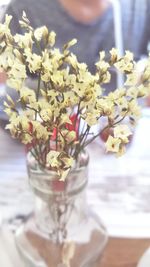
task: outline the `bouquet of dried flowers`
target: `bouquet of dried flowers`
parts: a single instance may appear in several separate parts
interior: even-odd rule
[[[7,77],[7,84],[16,91],[18,99],[15,101],[8,95],[4,104],[6,112],[9,118],[9,122],[6,128],[10,130],[12,136],[18,139],[24,144],[28,145],[29,150],[37,161],[40,167],[53,170],[58,173],[60,179],[64,180],[70,170],[77,160],[80,153],[90,143],[105,129],[110,128],[113,130],[106,142],[106,150],[115,152],[119,155],[123,154],[125,150],[125,146],[131,133],[131,131],[127,124],[122,122],[125,118],[129,118],[129,121],[132,125],[140,114],[140,107],[138,106],[137,99],[148,94],[150,77],[150,65],[149,60],[139,82],[139,75],[131,52],[127,51],[123,57],[119,56],[116,49],[112,48],[108,61],[106,61],[105,51],[100,52],[99,60],[96,64],[96,70],[94,74],[90,73],[85,63],[80,63],[75,55],[68,50],[72,47],[76,42],[75,38],[63,46],[61,51],[55,47],[55,39],[56,35],[52,30],[50,33],[46,26],[35,29],[32,28],[24,11],[22,19],[19,23],[24,30],[24,34],[18,34],[12,35],[10,25],[12,17],[7,15],[3,24],[0,24],[0,70],[6,71]],[[111,76],[110,71],[112,66],[125,75],[125,82],[123,87],[116,90],[104,96],[104,85],[111,82]],[[36,90],[26,86],[26,81],[30,74],[34,74],[37,78],[37,86]],[[91,132],[91,127],[96,124],[100,125],[99,130],[96,134]],[[101,118],[105,118],[106,125],[101,127]]]

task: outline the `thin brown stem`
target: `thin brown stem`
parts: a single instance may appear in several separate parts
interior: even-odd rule
[[[36,93],[36,101],[38,101],[39,97],[40,90],[41,78],[41,74],[39,71],[38,81],[38,85]],[[35,120],[37,120],[37,110],[35,113]]]

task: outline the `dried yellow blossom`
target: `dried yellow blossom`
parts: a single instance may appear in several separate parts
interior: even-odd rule
[[[67,123],[72,124],[72,123],[69,117],[69,114],[61,114],[60,121],[60,125],[66,124]]]
[[[128,138],[131,134],[132,136],[132,133],[128,126],[127,125],[123,125],[124,124],[120,125],[117,125],[114,129],[114,136],[115,138],[119,138],[125,143],[129,142],[128,141]]]
[[[37,121],[33,121],[32,123],[33,127],[33,133],[35,134],[36,138],[41,140],[43,142],[47,141],[49,137],[49,134],[47,130],[41,123],[42,122]]]
[[[140,77],[138,72],[133,71],[135,72],[132,73],[127,75],[127,79],[125,83],[126,86],[132,86],[137,85],[139,81],[139,77]]]
[[[5,71],[6,71],[13,66],[15,58],[13,52],[13,48],[11,47],[7,47],[3,53],[0,57],[0,68]]]
[[[118,150],[117,155],[119,157],[125,154],[126,150],[125,145],[123,144],[121,144],[119,148],[119,152]]]
[[[55,167],[59,167],[60,163],[58,157],[59,157],[61,153],[57,151],[50,151],[47,155],[47,162],[48,166]]]
[[[33,139],[33,137],[28,133],[24,133],[22,140],[22,143],[26,145],[31,143]]]
[[[18,79],[25,80],[27,76],[26,71],[26,67],[20,62],[15,61],[13,65],[14,66],[12,66],[10,71],[8,71],[8,75],[11,79],[12,77],[17,80]]]
[[[65,170],[62,170],[62,169],[58,172],[60,177],[60,181],[65,181],[70,171],[70,168],[69,168]]]
[[[137,97],[145,97],[149,95],[150,93],[150,87],[148,86],[141,85],[136,88],[137,90]]]
[[[62,253],[62,261],[65,266],[68,267],[70,266],[70,262],[73,257],[75,253],[75,243],[73,242],[66,242],[63,244]]]
[[[44,26],[37,28],[34,32],[34,36],[37,41],[41,41],[41,40],[43,37],[46,38],[48,37],[48,28],[45,26]]]
[[[45,108],[47,109],[42,109],[40,113],[40,118],[41,116],[42,120],[48,122],[46,121],[51,121],[52,117],[52,113],[50,108]]]
[[[15,42],[17,43],[20,48],[30,48],[31,50],[33,42],[32,37],[32,33],[30,32],[26,33],[24,35],[18,34],[17,33],[14,37]]]
[[[29,120],[24,116],[17,116],[15,117],[11,117],[11,121],[10,122],[6,127],[6,129],[9,129],[13,137],[17,137],[24,143],[26,143],[25,138],[25,134],[28,133],[29,127]]]
[[[141,109],[138,104],[136,100],[135,99],[131,101],[130,101],[128,105],[128,110],[129,108],[128,114],[134,116],[138,118],[141,116]]]
[[[138,94],[138,88],[136,87],[131,87],[127,90],[127,94],[126,95],[133,98],[137,98]]]
[[[35,92],[31,89],[26,87],[22,87],[20,91],[20,96],[21,100],[22,100],[26,103],[32,103],[36,101],[36,97]]]
[[[78,63],[77,56],[71,53],[68,57],[67,60],[67,62],[71,64],[71,66],[75,69],[77,69],[78,65]]]
[[[34,73],[40,69],[41,67],[41,65],[42,61],[41,56],[37,55],[38,54],[32,53],[33,52],[29,49],[31,48],[26,48],[24,51],[24,55],[26,56],[26,60],[28,64],[29,70]]]
[[[128,51],[127,50],[125,56],[119,59],[118,62],[117,62],[113,65],[120,71],[124,73],[128,73],[133,71],[134,69],[133,57],[133,53],[132,53]]]
[[[67,143],[71,143],[71,142],[75,141],[76,137],[76,132],[74,131],[68,131],[70,132],[67,131],[65,138],[65,139]]]
[[[65,50],[63,51],[67,51],[70,47],[74,46],[77,42],[77,39],[73,38],[75,39],[73,39],[66,44],[65,44],[63,48]],[[65,53],[66,53],[67,52],[65,52]]]
[[[110,151],[108,152],[113,152],[118,153],[120,148],[121,141],[120,138],[115,138],[111,136],[109,136],[106,143],[106,148],[107,152]]]
[[[114,114],[114,103],[108,99],[98,99],[96,103],[96,107],[100,114],[100,115],[104,115],[105,113],[105,116],[110,116],[113,112]]]
[[[110,60],[111,64],[114,64],[119,58],[119,54],[117,49],[116,48],[112,48],[110,51],[111,59]]]
[[[125,97],[121,97],[116,100],[115,101],[115,105],[116,103],[118,107],[123,111],[124,109],[125,113],[128,109],[128,101]]]
[[[61,158],[61,161],[65,164],[65,168],[67,168],[67,169],[72,167],[74,160],[72,157],[65,157]]]
[[[48,43],[52,48],[55,44],[56,33],[53,31],[52,30],[49,34],[48,41]]]
[[[1,41],[3,36],[7,37],[6,38],[6,41],[9,41],[11,44],[12,38],[11,32],[9,27],[10,25],[11,19],[12,21],[12,16],[6,14],[5,17],[5,19],[4,24],[0,23],[0,37]]]
[[[95,111],[92,115],[91,112],[87,112],[85,119],[86,123],[90,126],[96,125],[98,122],[99,116],[99,112],[97,111]]]

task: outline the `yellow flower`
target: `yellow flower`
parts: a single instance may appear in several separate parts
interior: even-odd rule
[[[127,94],[126,95],[132,98],[137,98],[138,92],[138,88],[136,87],[131,87],[127,90]]]
[[[90,126],[92,126],[98,123],[99,116],[99,112],[95,110],[93,110],[93,113],[89,112],[88,111],[85,118],[85,122]]]
[[[150,87],[148,86],[141,85],[136,88],[137,90],[137,97],[145,97],[149,95],[150,93]]]
[[[61,161],[65,164],[65,168],[67,168],[67,169],[72,167],[73,163],[74,163],[74,159],[70,156],[67,157],[67,155],[63,156],[65,157],[61,157]]]
[[[117,125],[114,129],[114,136],[115,138],[119,138],[125,143],[129,142],[128,141],[128,138],[131,134],[132,136],[132,133],[127,125],[120,124],[122,125]]]
[[[68,156],[64,154],[62,154],[61,159],[62,164],[63,162],[64,167],[62,168],[60,168],[59,173],[60,177],[60,181],[65,181],[65,179],[66,179],[69,172],[73,166],[74,162],[74,158],[68,155]]]
[[[99,79],[101,84],[104,83],[109,83],[111,78],[111,75],[108,69],[109,69],[110,66],[109,63],[103,60],[101,61],[100,61],[95,64],[97,68],[97,70],[99,73]]]
[[[55,84],[59,86],[62,86],[63,88],[64,84],[64,71],[57,71],[53,72],[53,74],[51,75],[51,79],[53,82]]]
[[[113,65],[120,71],[124,73],[127,73],[125,72],[129,73],[133,71],[134,70],[133,57],[133,53],[132,53],[128,51],[127,50],[125,56],[119,59],[118,62],[117,62]]]
[[[76,245],[75,247],[75,242],[70,242],[66,241],[68,242],[64,242],[62,249],[62,261],[64,266],[70,266],[70,262],[73,257],[75,253],[75,249]]]
[[[11,79],[12,77],[17,80],[18,79],[24,79],[22,80],[26,79],[27,76],[26,71],[26,67],[21,62],[15,61],[13,65],[14,66],[12,66],[10,71],[8,71],[8,75]]]
[[[116,89],[114,92],[110,92],[107,97],[109,99],[111,100],[109,101],[115,101],[122,97],[126,95],[126,89],[124,88],[120,88]]]
[[[30,32],[26,33],[24,35],[18,34],[17,33],[14,37],[15,42],[17,43],[20,48],[29,48],[31,49],[33,44],[32,35],[32,33]]]
[[[48,28],[45,26],[44,26],[37,28],[34,32],[34,36],[37,41],[41,41],[41,40],[44,36],[45,40],[48,36]]]
[[[122,97],[118,98],[116,101],[115,99],[115,104],[117,104],[117,106],[122,110],[120,111],[125,111],[125,113],[128,109],[128,101],[125,97]]]
[[[120,148],[121,141],[120,138],[116,138],[116,137],[109,136],[106,143],[106,151],[118,153]]]
[[[5,36],[7,41],[11,42],[12,41],[12,37],[11,32],[9,27],[12,19],[12,16],[11,16],[7,14],[6,13],[5,18],[4,24],[1,24],[0,22],[0,38],[1,40],[3,36]]]
[[[114,114],[114,103],[108,99],[107,98],[105,99],[98,99],[96,103],[96,107],[101,115],[105,116],[109,116],[113,114]]]
[[[60,162],[59,157],[61,153],[57,151],[50,151],[47,155],[46,162],[47,160],[47,165],[52,167],[56,167],[56,168],[60,166]]]
[[[136,100],[134,99],[128,103],[128,110],[129,108],[128,114],[134,116],[138,118],[141,116],[141,109],[138,104]]]
[[[119,157],[125,154],[126,150],[125,145],[123,144],[121,144],[119,148],[119,152],[118,150],[117,155]]]
[[[105,51],[100,51],[99,55],[100,59],[100,61],[103,61],[106,55]]]
[[[78,63],[77,56],[72,53],[67,57],[67,61],[70,65],[71,64],[72,67],[76,69],[77,69],[78,65]]]
[[[148,81],[150,81],[150,58],[149,59],[147,63],[144,71],[142,75],[142,78],[141,78],[143,82]],[[150,57],[150,53],[149,56]]]
[[[24,28],[28,31],[32,31],[33,30],[31,26],[30,27],[30,23],[29,19],[28,19],[26,14],[25,11],[23,11],[22,16],[22,20],[19,20],[19,23],[22,28]]]
[[[62,106],[66,107],[70,107],[70,108],[75,106],[79,103],[79,99],[77,95],[76,96],[75,92],[71,91],[68,91],[63,93],[64,99],[63,103],[62,101]]]
[[[65,181],[70,171],[70,168],[67,169],[63,170],[65,169],[61,169],[58,171],[60,178],[59,180],[61,181]]]
[[[115,61],[116,63],[119,58],[119,54],[117,49],[116,48],[112,48],[110,51],[111,58],[110,61],[112,65],[113,63],[114,65]]]
[[[14,116],[10,118],[12,119],[11,120],[10,122],[6,127],[6,129],[9,129],[13,137],[17,136],[17,137],[21,139],[22,142],[24,142],[24,134],[27,133],[28,133],[29,129],[29,121],[27,117],[23,116]]]
[[[20,91],[20,96],[21,100],[22,100],[26,103],[32,103],[36,102],[36,97],[35,92],[31,89],[27,87],[22,87]]]
[[[13,66],[15,58],[13,52],[13,48],[11,47],[7,47],[3,53],[1,54],[0,59],[0,67],[2,70],[7,72],[8,68],[11,68]]]
[[[68,130],[65,137],[65,141],[66,140],[68,144],[74,141],[75,141],[76,137],[76,132],[74,131],[69,131],[68,133]]]
[[[69,114],[61,114],[60,119],[60,125],[66,124],[67,123],[72,124],[72,123],[69,117]]]
[[[30,110],[24,110],[22,113],[23,116],[27,117],[27,120],[28,118],[31,122],[35,117],[35,111],[28,109]]]
[[[126,50],[125,53],[125,57],[124,58],[128,60],[126,61],[133,61],[134,57],[133,53],[128,50]]]
[[[73,39],[64,45],[63,50],[63,51],[66,56],[69,52],[68,49],[73,46],[77,43],[77,39],[73,38],[75,39]]]
[[[102,70],[102,72],[106,72],[110,66],[108,62],[102,61],[100,61],[95,64],[96,65],[98,69]]]
[[[32,121],[33,129],[33,131],[37,139],[39,139],[43,142],[47,141],[49,137],[49,134],[46,128],[47,127],[45,127],[38,121]]]
[[[44,108],[46,109],[42,109],[40,112],[40,117],[41,117],[43,121],[48,122],[46,121],[51,121],[52,117],[52,112],[50,108]]]
[[[24,133],[22,137],[22,143],[25,144],[30,144],[32,142],[33,138],[30,134],[26,133]]]
[[[27,48],[25,49],[24,50],[24,55],[26,56],[26,60],[29,66],[29,70],[34,73],[40,69],[41,67],[41,65],[42,61],[41,56],[37,55],[38,54],[32,53],[33,52],[29,49],[31,48]]]
[[[48,41],[48,43],[52,48],[55,44],[56,33],[53,31],[52,30],[49,34]]]
[[[127,79],[125,83],[126,86],[134,86],[138,84],[140,76],[139,77],[139,73],[138,73],[134,71],[134,72],[127,75]]]

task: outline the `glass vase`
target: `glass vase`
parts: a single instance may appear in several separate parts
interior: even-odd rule
[[[96,216],[89,208],[86,201],[86,189],[88,178],[88,163],[89,161],[87,153],[83,152],[80,156],[76,165],[69,174],[65,182],[59,181],[55,172],[43,170],[40,169],[36,161],[32,158],[31,154],[28,154],[27,161],[27,166],[29,178],[29,182],[35,196],[35,211],[17,231],[16,234],[16,245],[26,265],[32,267],[90,267],[97,266],[100,260],[102,253],[107,242],[107,232],[99,217]]]

